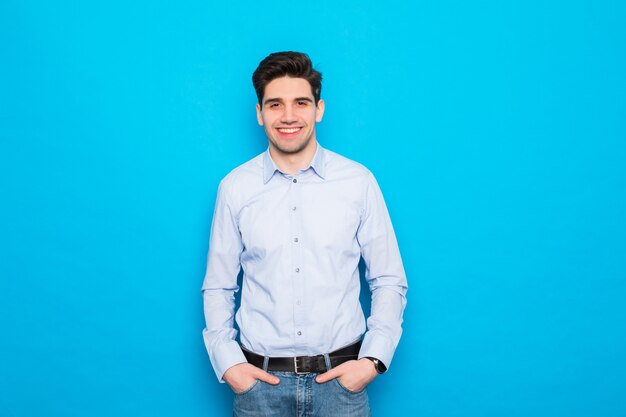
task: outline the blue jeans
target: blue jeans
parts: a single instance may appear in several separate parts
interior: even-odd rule
[[[371,416],[366,389],[358,392],[349,391],[335,379],[323,384],[315,382],[316,373],[298,375],[292,372],[276,372],[270,371],[270,373],[279,377],[281,381],[278,385],[271,385],[258,380],[246,391],[235,395],[233,408],[235,417],[347,417],[367,417]]]

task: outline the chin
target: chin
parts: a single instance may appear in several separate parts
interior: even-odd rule
[[[298,153],[304,150],[308,145],[310,141],[306,141],[306,142],[298,144],[293,144],[285,146],[286,145],[282,145],[279,143],[274,143],[274,146],[281,152],[287,154],[293,154]]]

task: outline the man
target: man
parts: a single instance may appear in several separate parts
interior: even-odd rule
[[[235,393],[234,416],[368,416],[370,412],[365,387],[389,366],[400,336],[407,284],[395,236],[381,192],[372,174],[364,167],[320,146],[316,137],[316,124],[322,120],[325,105],[321,97],[321,74],[314,69],[307,55],[294,52],[280,52],[267,56],[253,73],[253,82],[258,98],[256,109],[258,124],[264,127],[269,143],[268,150],[229,173],[220,183],[211,232],[206,275],[202,286],[206,324],[203,334],[207,350],[218,379],[229,384]],[[360,286],[358,264],[362,256],[366,266],[366,276],[372,295],[371,312],[365,333],[365,320],[359,301]],[[236,279],[241,268],[243,272],[241,304],[236,316],[241,345],[236,341],[237,332],[234,328],[234,293],[239,290]]]

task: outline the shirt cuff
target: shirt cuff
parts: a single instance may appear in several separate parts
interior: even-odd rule
[[[365,335],[359,352],[358,359],[366,357],[372,357],[377,359],[384,364],[387,369],[389,370],[395,349],[394,344],[390,342],[388,338],[374,333],[367,332]]]
[[[222,378],[224,373],[233,366],[242,363],[248,363],[243,353],[239,344],[235,341],[224,343],[215,347],[213,351],[209,353],[211,362],[216,375],[220,383],[224,383]]]

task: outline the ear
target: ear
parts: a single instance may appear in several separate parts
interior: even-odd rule
[[[259,105],[257,102],[256,107],[257,119],[258,123],[260,126],[264,126],[263,118],[262,116],[260,103]]]
[[[316,117],[316,122],[321,122],[323,117],[325,106],[324,100],[322,99],[320,99],[317,104]]]

